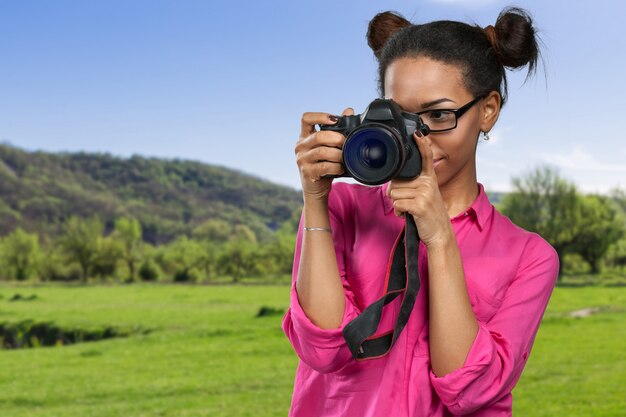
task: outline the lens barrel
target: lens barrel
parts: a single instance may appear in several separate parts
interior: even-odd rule
[[[365,123],[353,131],[346,139],[343,148],[343,158],[346,171],[359,182],[369,185],[377,185],[382,184],[395,177],[403,165],[405,155],[402,141],[398,132],[388,126],[378,123]]]

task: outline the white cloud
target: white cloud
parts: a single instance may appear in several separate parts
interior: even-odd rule
[[[610,153],[605,153],[599,156],[595,156],[583,146],[578,144],[571,147],[564,153],[538,153],[538,159],[548,163],[554,165],[560,169],[562,174],[566,179],[575,183],[581,191],[588,193],[597,192],[604,194],[608,193],[613,187],[626,187],[626,163],[622,163],[620,153],[614,150]]]
[[[541,154],[540,157],[545,161],[563,168],[576,171],[590,171],[613,172],[626,172],[626,164],[604,162],[597,159],[589,152],[585,151],[581,146],[577,146],[565,154]]]

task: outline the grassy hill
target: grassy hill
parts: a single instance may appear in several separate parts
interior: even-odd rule
[[[180,234],[187,233],[207,219],[222,219],[232,224],[245,223],[261,237],[292,217],[293,213],[302,207],[301,192],[234,170],[193,161],[174,159],[169,160],[136,156],[122,158],[106,153],[52,153],[39,151],[31,152],[6,144],[0,144],[0,235],[5,235],[19,226],[31,232],[38,232],[43,239],[59,234],[60,225],[72,215],[86,217],[97,215],[105,222],[107,231],[112,228],[115,219],[124,216],[136,217],[141,222],[145,240],[154,244],[168,242]]]

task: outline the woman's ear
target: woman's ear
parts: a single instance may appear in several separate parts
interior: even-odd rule
[[[496,122],[498,118],[501,105],[501,98],[499,93],[495,91],[491,91],[484,99],[481,107],[481,111],[480,130],[484,132],[489,132],[492,128]]]

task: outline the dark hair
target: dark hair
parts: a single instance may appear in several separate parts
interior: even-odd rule
[[[530,15],[522,9],[510,7],[501,11],[494,26],[482,27],[455,21],[436,21],[424,24],[412,24],[398,13],[390,11],[377,14],[369,23],[367,35],[368,44],[373,50],[379,62],[379,93],[384,97],[384,76],[389,65],[397,59],[405,57],[426,57],[449,64],[457,65],[461,68],[466,88],[475,96],[497,90],[501,97],[501,107],[507,100],[507,84],[505,68],[518,69],[528,65],[528,77],[535,72],[539,53],[537,35]]]

